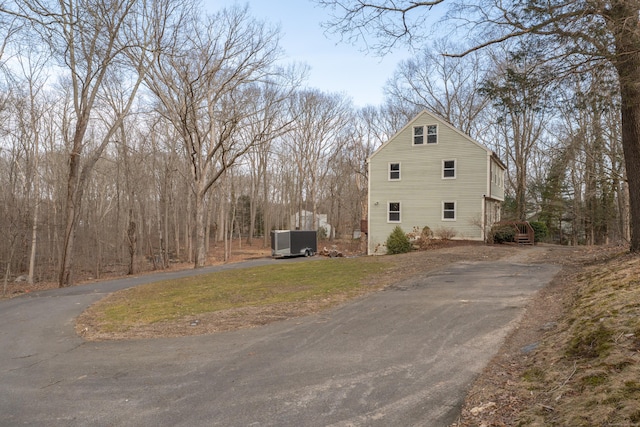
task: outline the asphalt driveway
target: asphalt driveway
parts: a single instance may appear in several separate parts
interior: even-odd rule
[[[121,280],[51,291],[0,301],[0,425],[75,426],[447,426],[457,418],[467,387],[498,349],[509,330],[516,324],[529,298],[560,270],[556,265],[530,265],[501,261],[458,263],[428,275],[407,281],[321,314],[283,321],[257,328],[197,337],[111,342],[85,342],[74,333],[74,319],[83,309],[109,292],[148,281],[213,271],[209,269]],[[262,259],[248,265],[274,262]]]

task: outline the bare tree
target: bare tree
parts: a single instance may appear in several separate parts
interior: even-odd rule
[[[390,52],[400,44],[406,43],[416,46],[423,44],[427,39],[429,28],[424,25],[431,14],[439,12],[442,8],[438,6],[445,0],[414,1],[410,0],[312,0],[316,3],[331,10],[333,19],[325,24],[328,30],[339,35],[345,41],[351,43],[365,42],[368,48],[382,54]]]
[[[194,15],[185,18],[176,32],[171,45],[165,46],[165,50],[155,65],[146,82],[162,105],[161,113],[173,124],[182,139],[190,166],[194,199],[196,243],[195,267],[205,266],[207,250],[205,234],[206,228],[206,198],[210,189],[238,159],[246,153],[263,135],[258,134],[248,139],[240,137],[240,130],[259,118],[255,110],[249,107],[254,103],[252,85],[269,78],[279,54],[277,29],[272,29],[250,17],[247,8],[234,7],[202,19]]]
[[[628,241],[628,235],[626,216],[627,197],[625,192],[620,136],[620,121],[617,96],[617,81],[611,70],[604,67],[591,67],[582,74],[571,79],[564,85],[558,87],[559,105],[558,109],[559,117],[555,132],[560,143],[553,152],[549,153],[550,165],[546,181],[543,187],[543,203],[541,207],[541,218],[546,221],[550,229],[558,229],[560,220],[571,224],[571,243],[603,244],[612,241]]]
[[[255,87],[254,103],[251,107],[255,112],[255,118],[250,125],[243,130],[244,138],[255,140],[255,144],[248,152],[247,159],[249,166],[250,183],[249,196],[249,226],[247,238],[247,244],[251,245],[256,225],[256,219],[260,195],[262,191],[262,202],[263,216],[268,198],[268,188],[269,178],[268,169],[273,141],[289,131],[293,122],[285,104],[289,99],[304,73],[294,67],[282,74],[289,77],[287,84],[275,84],[271,82]],[[265,237],[268,233],[268,226],[266,222],[262,224]]]
[[[291,154],[297,167],[296,174],[294,178],[297,183],[296,194],[298,207],[296,211],[299,216],[304,207],[311,209],[313,229],[318,229],[317,215],[321,188],[325,185],[324,181],[327,175],[333,168],[333,163],[341,147],[345,145],[348,137],[347,129],[353,121],[353,111],[350,101],[342,95],[336,94],[326,94],[317,90],[306,90],[298,93],[292,100],[291,110],[295,118],[293,129],[286,137],[287,152]],[[296,226],[301,227],[299,222]]]
[[[349,161],[356,191],[358,195],[357,199],[359,206],[359,219],[367,218],[368,173],[367,160],[377,148],[394,135],[406,123],[406,119],[392,120],[398,115],[391,113],[392,107],[388,105],[377,108],[366,107],[357,111],[351,136],[348,146],[346,157]]]
[[[134,0],[73,0],[59,1],[20,0],[7,2],[2,5],[0,11],[9,14],[29,23],[31,28],[50,46],[59,63],[67,73],[67,77],[72,89],[72,107],[68,118],[70,127],[65,135],[69,143],[69,163],[65,215],[65,225],[61,263],[58,281],[60,286],[69,286],[72,282],[72,260],[77,225],[80,216],[84,187],[96,163],[131,106],[145,72],[151,60],[149,53],[156,51],[150,45],[158,31],[150,32],[144,35],[130,33],[164,21],[147,22],[151,18],[157,18],[144,9],[147,5]],[[92,114],[100,99],[103,84],[109,73],[122,66],[128,49],[134,49],[144,53],[137,55],[138,61],[132,65],[138,73],[128,86],[128,98],[122,110],[117,112],[110,123],[104,123],[105,129],[100,142],[88,153],[89,145],[86,135],[93,119]],[[161,1],[153,4],[155,11],[162,9]]]
[[[8,282],[15,267],[15,258],[18,246],[24,233],[22,217],[26,215],[24,211],[26,207],[21,197],[23,193],[21,189],[24,178],[25,152],[21,146],[19,138],[11,137],[12,124],[6,118],[1,129],[3,140],[11,139],[10,144],[3,141],[3,145],[0,149],[0,183],[2,191],[0,193],[0,241],[4,244],[0,247],[1,267],[4,267],[3,288],[2,296],[6,294]],[[4,105],[3,110],[9,110],[9,105]],[[9,104],[14,100],[4,99]]]
[[[31,234],[28,273],[28,283],[33,284],[36,260],[39,214],[41,202],[40,191],[40,175],[39,164],[41,153],[43,118],[46,109],[51,108],[46,102],[44,96],[44,85],[46,81],[46,73],[45,68],[47,57],[46,53],[33,46],[26,46],[16,58],[22,77],[22,101],[16,112],[16,117],[20,138],[24,140],[25,151],[27,164],[25,169],[26,173],[23,194],[30,205]]]
[[[385,86],[386,97],[391,102],[412,107],[416,110],[426,109],[438,115],[459,129],[475,138],[481,133],[477,127],[482,122],[479,118],[488,102],[488,98],[480,93],[480,85],[486,78],[486,59],[476,52],[462,58],[453,58],[442,54],[448,51],[458,51],[462,48],[449,45],[444,41],[439,41],[399,64],[393,76]]]

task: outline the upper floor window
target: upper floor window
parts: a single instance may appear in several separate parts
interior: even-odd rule
[[[424,144],[424,126],[414,126],[413,129],[413,144],[416,145],[420,145]]]
[[[443,163],[443,168],[442,177],[451,179],[456,178],[456,161],[454,160],[444,160]]]
[[[399,180],[400,178],[400,163],[389,163],[389,180]]]
[[[427,143],[430,144],[435,144],[438,142],[437,125],[430,125],[428,126],[427,127]]]
[[[400,203],[398,202],[389,202],[388,207],[388,222],[400,222]]]

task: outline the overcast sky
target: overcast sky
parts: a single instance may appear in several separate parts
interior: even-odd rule
[[[337,36],[326,36],[320,24],[328,18],[323,8],[316,7],[310,0],[203,0],[207,11],[213,12],[227,6],[235,4],[243,5],[248,4],[251,14],[257,18],[280,25],[283,35],[281,46],[285,51],[289,62],[302,62],[310,66],[308,85],[327,92],[343,93],[351,97],[356,106],[361,107],[369,104],[378,105],[382,103],[384,83],[393,73],[398,62],[408,56],[407,52],[396,53],[382,59],[371,54],[367,55],[354,46],[339,43]]]

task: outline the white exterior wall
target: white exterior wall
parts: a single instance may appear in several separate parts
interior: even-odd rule
[[[496,196],[504,197],[504,191],[493,187],[488,168],[493,159],[488,160],[488,150],[427,112],[423,112],[369,158],[369,229],[368,254],[382,254],[386,252],[384,244],[391,231],[398,225],[407,233],[415,227],[421,229],[428,225],[434,233],[443,228],[455,230],[457,239],[484,240],[483,223],[485,212],[485,197],[495,190]],[[413,126],[438,124],[438,144],[413,145]],[[400,223],[388,221],[388,202],[398,202],[402,205]],[[456,220],[446,220],[442,218],[443,202],[456,202]],[[456,178],[443,178],[443,160],[455,160]],[[400,163],[400,180],[389,180],[389,163]]]
[[[328,237],[333,232],[332,227],[327,221],[327,214],[316,214],[315,218],[318,225],[317,228],[314,228],[314,219],[313,212],[303,210],[292,215],[290,219],[291,229],[295,229],[299,227],[300,230],[316,230],[322,227],[326,230]]]

